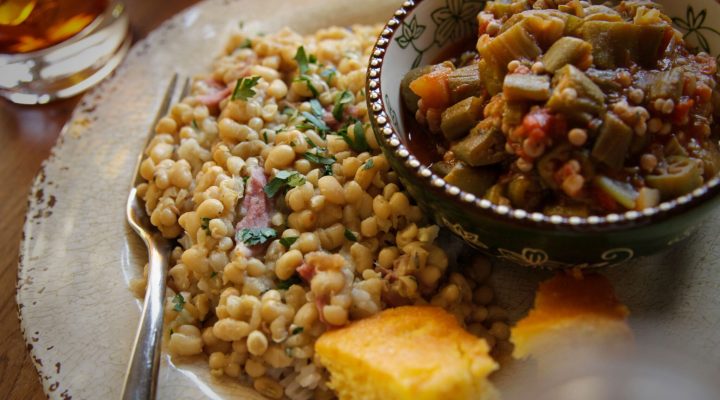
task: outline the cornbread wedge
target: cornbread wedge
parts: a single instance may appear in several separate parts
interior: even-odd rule
[[[511,340],[515,346],[513,356],[517,358],[546,358],[550,354],[573,349],[596,349],[611,350],[627,344],[633,336],[626,320],[629,313],[627,308],[617,300],[611,283],[604,276],[596,274],[581,276],[559,274],[553,278],[540,284],[535,300],[534,307],[527,316],[519,321],[511,331]]]
[[[328,332],[321,336],[315,345],[316,355],[332,376],[329,386],[335,390],[341,400],[434,400],[495,399],[495,390],[486,378],[498,366],[488,354],[489,349],[485,341],[474,336],[464,330],[452,315],[440,308],[432,307],[406,306],[387,310],[375,316],[354,323],[344,328]]]

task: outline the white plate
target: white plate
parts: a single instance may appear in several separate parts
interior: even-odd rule
[[[48,396],[60,399],[118,399],[139,314],[139,303],[126,287],[129,280],[139,275],[147,258],[143,247],[124,222],[124,207],[132,170],[172,72],[190,74],[208,70],[213,57],[222,44],[227,27],[242,20],[249,31],[270,32],[287,25],[306,33],[327,25],[381,22],[389,16],[400,1],[312,0],[273,0],[251,1],[212,0],[200,4],[173,18],[135,47],[116,74],[86,96],[37,179],[31,193],[18,274],[18,304],[24,334]],[[632,309],[634,326],[640,335],[651,333],[677,348],[717,365],[720,358],[720,241],[719,213],[715,213],[702,231],[666,254],[638,261],[609,271],[623,301]],[[165,357],[160,374],[159,397],[168,399],[225,398],[260,398],[228,379],[219,381],[210,378],[205,361],[172,366]],[[515,318],[531,304],[535,283],[546,275],[518,267],[501,265],[493,277],[501,304],[508,306]]]

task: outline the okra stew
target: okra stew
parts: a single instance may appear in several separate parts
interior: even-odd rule
[[[421,143],[432,146],[432,169],[450,183],[498,204],[554,215],[585,216],[644,209],[693,191],[720,171],[719,132],[714,122],[720,112],[720,96],[717,91],[717,67],[715,58],[689,48],[658,5],[649,0],[625,1],[614,7],[594,5],[587,1],[490,1],[478,16],[479,36],[474,50],[457,52],[448,60],[409,71],[400,86],[412,137],[426,136]]]

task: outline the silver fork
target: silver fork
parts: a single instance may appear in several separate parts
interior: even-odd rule
[[[137,162],[132,185],[126,207],[126,217],[129,224],[146,244],[149,260],[147,285],[142,312],[126,374],[122,396],[123,400],[142,400],[155,398],[160,360],[160,345],[162,336],[165,292],[167,271],[172,244],[170,240],[166,239],[151,225],[142,202],[138,197],[136,186],[144,181],[140,174],[140,165],[143,159],[144,150],[153,136],[154,126],[161,117],[166,115],[171,105],[183,98],[189,90],[189,79],[181,80],[178,74],[174,74],[170,82],[150,133]]]

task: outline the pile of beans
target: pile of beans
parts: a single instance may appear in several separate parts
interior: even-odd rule
[[[335,397],[326,385],[327,373],[313,361],[315,340],[325,331],[398,305],[433,304],[451,311],[471,332],[488,340],[495,355],[509,354],[507,313],[494,303],[493,291],[486,283],[491,270],[488,260],[478,255],[456,262],[435,242],[442,230],[431,224],[404,191],[379,148],[368,121],[364,87],[369,54],[381,26],[324,29],[306,37],[286,29],[270,35],[251,37],[240,31],[233,33],[222,57],[215,61],[212,74],[195,78],[190,94],[157,123],[155,136],[147,148],[141,172],[146,181],[137,187],[153,224],[168,238],[178,239],[172,254],[166,310],[166,344],[172,355],[190,356],[206,353],[212,375],[238,378],[269,398],[318,399]],[[302,179],[271,197],[261,191],[254,205],[247,198],[258,195],[252,186],[270,183],[280,170],[298,174]],[[261,245],[247,246],[239,239],[239,224],[266,224],[275,234]],[[233,100],[231,94],[239,79],[258,77],[252,96]],[[318,102],[326,114],[320,115],[331,129],[324,131],[302,119],[301,115],[316,111]],[[344,92],[343,119],[352,120],[343,136],[338,133],[342,124],[330,112]],[[296,57],[301,46],[311,60],[301,75]],[[145,289],[145,278],[132,281],[132,288],[139,294]],[[322,154],[331,164],[319,164],[306,154]],[[366,144],[362,149],[352,149],[364,133]],[[267,210],[255,216],[251,210]]]

